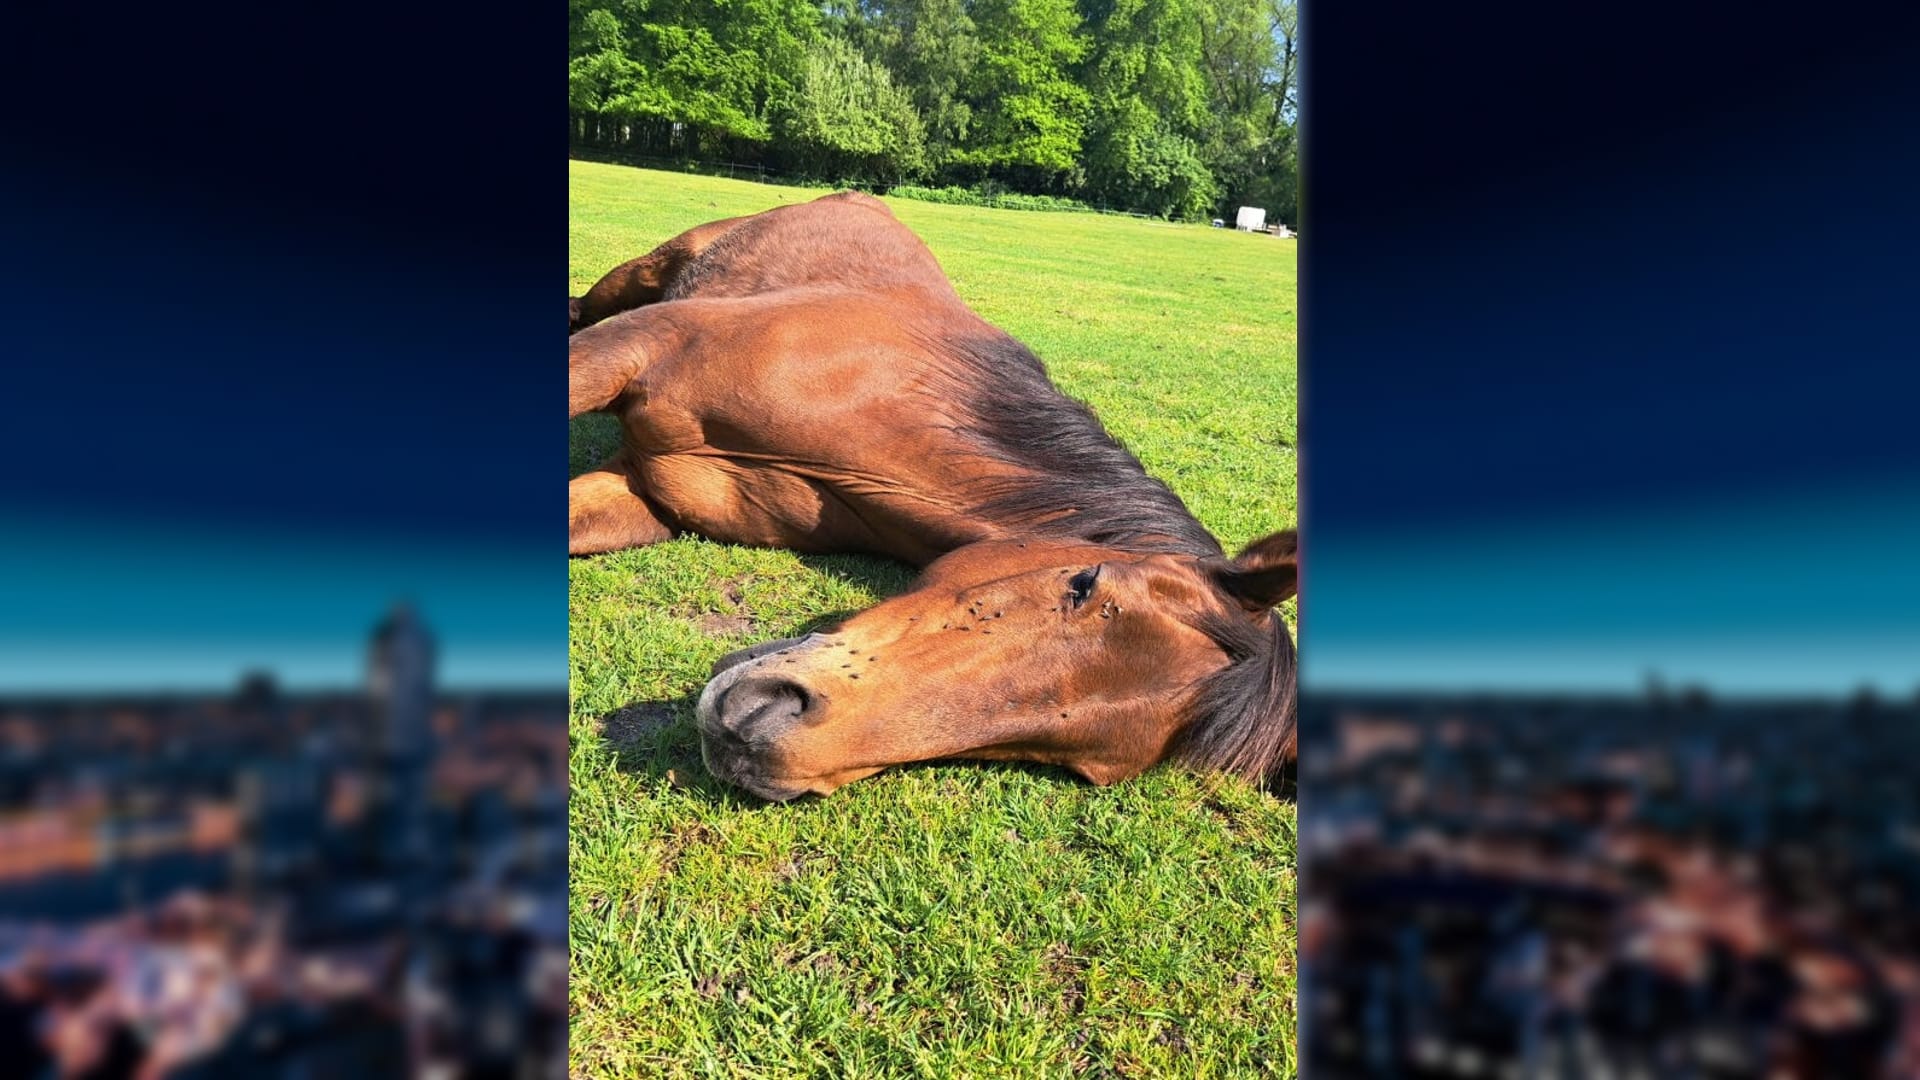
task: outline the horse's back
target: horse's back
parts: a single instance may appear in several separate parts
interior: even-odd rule
[[[665,289],[662,299],[741,297],[799,288],[816,289],[889,290],[912,286],[952,297],[952,288],[927,246],[876,197],[855,191],[841,191],[803,203],[775,208],[742,218],[688,261]]]

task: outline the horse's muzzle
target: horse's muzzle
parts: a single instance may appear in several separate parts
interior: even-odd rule
[[[815,644],[812,640],[820,635],[809,635],[802,637],[769,641],[727,654],[716,661],[710,670],[710,679],[716,679],[724,672],[756,659],[775,653],[781,653]],[[703,705],[706,699],[704,693],[701,701]]]
[[[803,793],[804,789],[784,787],[766,776],[770,762],[765,759],[783,734],[802,722],[816,703],[812,694],[802,685],[773,671],[769,661],[795,650],[809,649],[820,643],[815,634],[808,637],[768,642],[729,654],[715,663],[712,676],[695,707],[704,763],[716,777],[770,801],[785,801]]]

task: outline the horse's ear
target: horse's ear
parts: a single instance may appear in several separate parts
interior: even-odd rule
[[[1219,588],[1251,613],[1264,612],[1296,595],[1298,586],[1298,539],[1296,529],[1277,532],[1252,543],[1231,561],[1222,559],[1212,562],[1209,568],[1212,579]]]

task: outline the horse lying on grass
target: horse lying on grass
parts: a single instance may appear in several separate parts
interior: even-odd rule
[[[876,198],[844,191],[812,201],[700,226],[613,270],[570,305],[570,417],[601,410],[621,419],[622,449],[570,484],[570,551],[582,555],[653,543],[686,531],[719,541],[820,553],[873,552],[926,568],[913,588],[825,631],[738,651],[720,660],[696,707],[704,761],[718,777],[771,801],[830,791],[893,765],[942,758],[1040,761],[1066,767],[1098,785],[1126,779],[1165,759],[1264,781],[1295,755],[1295,647],[1275,607],[1297,591],[1297,542],[1291,529],[1264,537],[1231,559],[1182,502],[1104,431],[1089,409],[1058,392],[1031,351],[966,308],[925,245]]]

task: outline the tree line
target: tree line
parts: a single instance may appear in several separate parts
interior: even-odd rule
[[[922,184],[1059,197],[1181,220],[1229,215],[1236,205],[1266,206],[1270,219],[1297,224],[1297,0],[569,0],[571,138],[577,143],[663,156],[737,162],[869,188]]]

